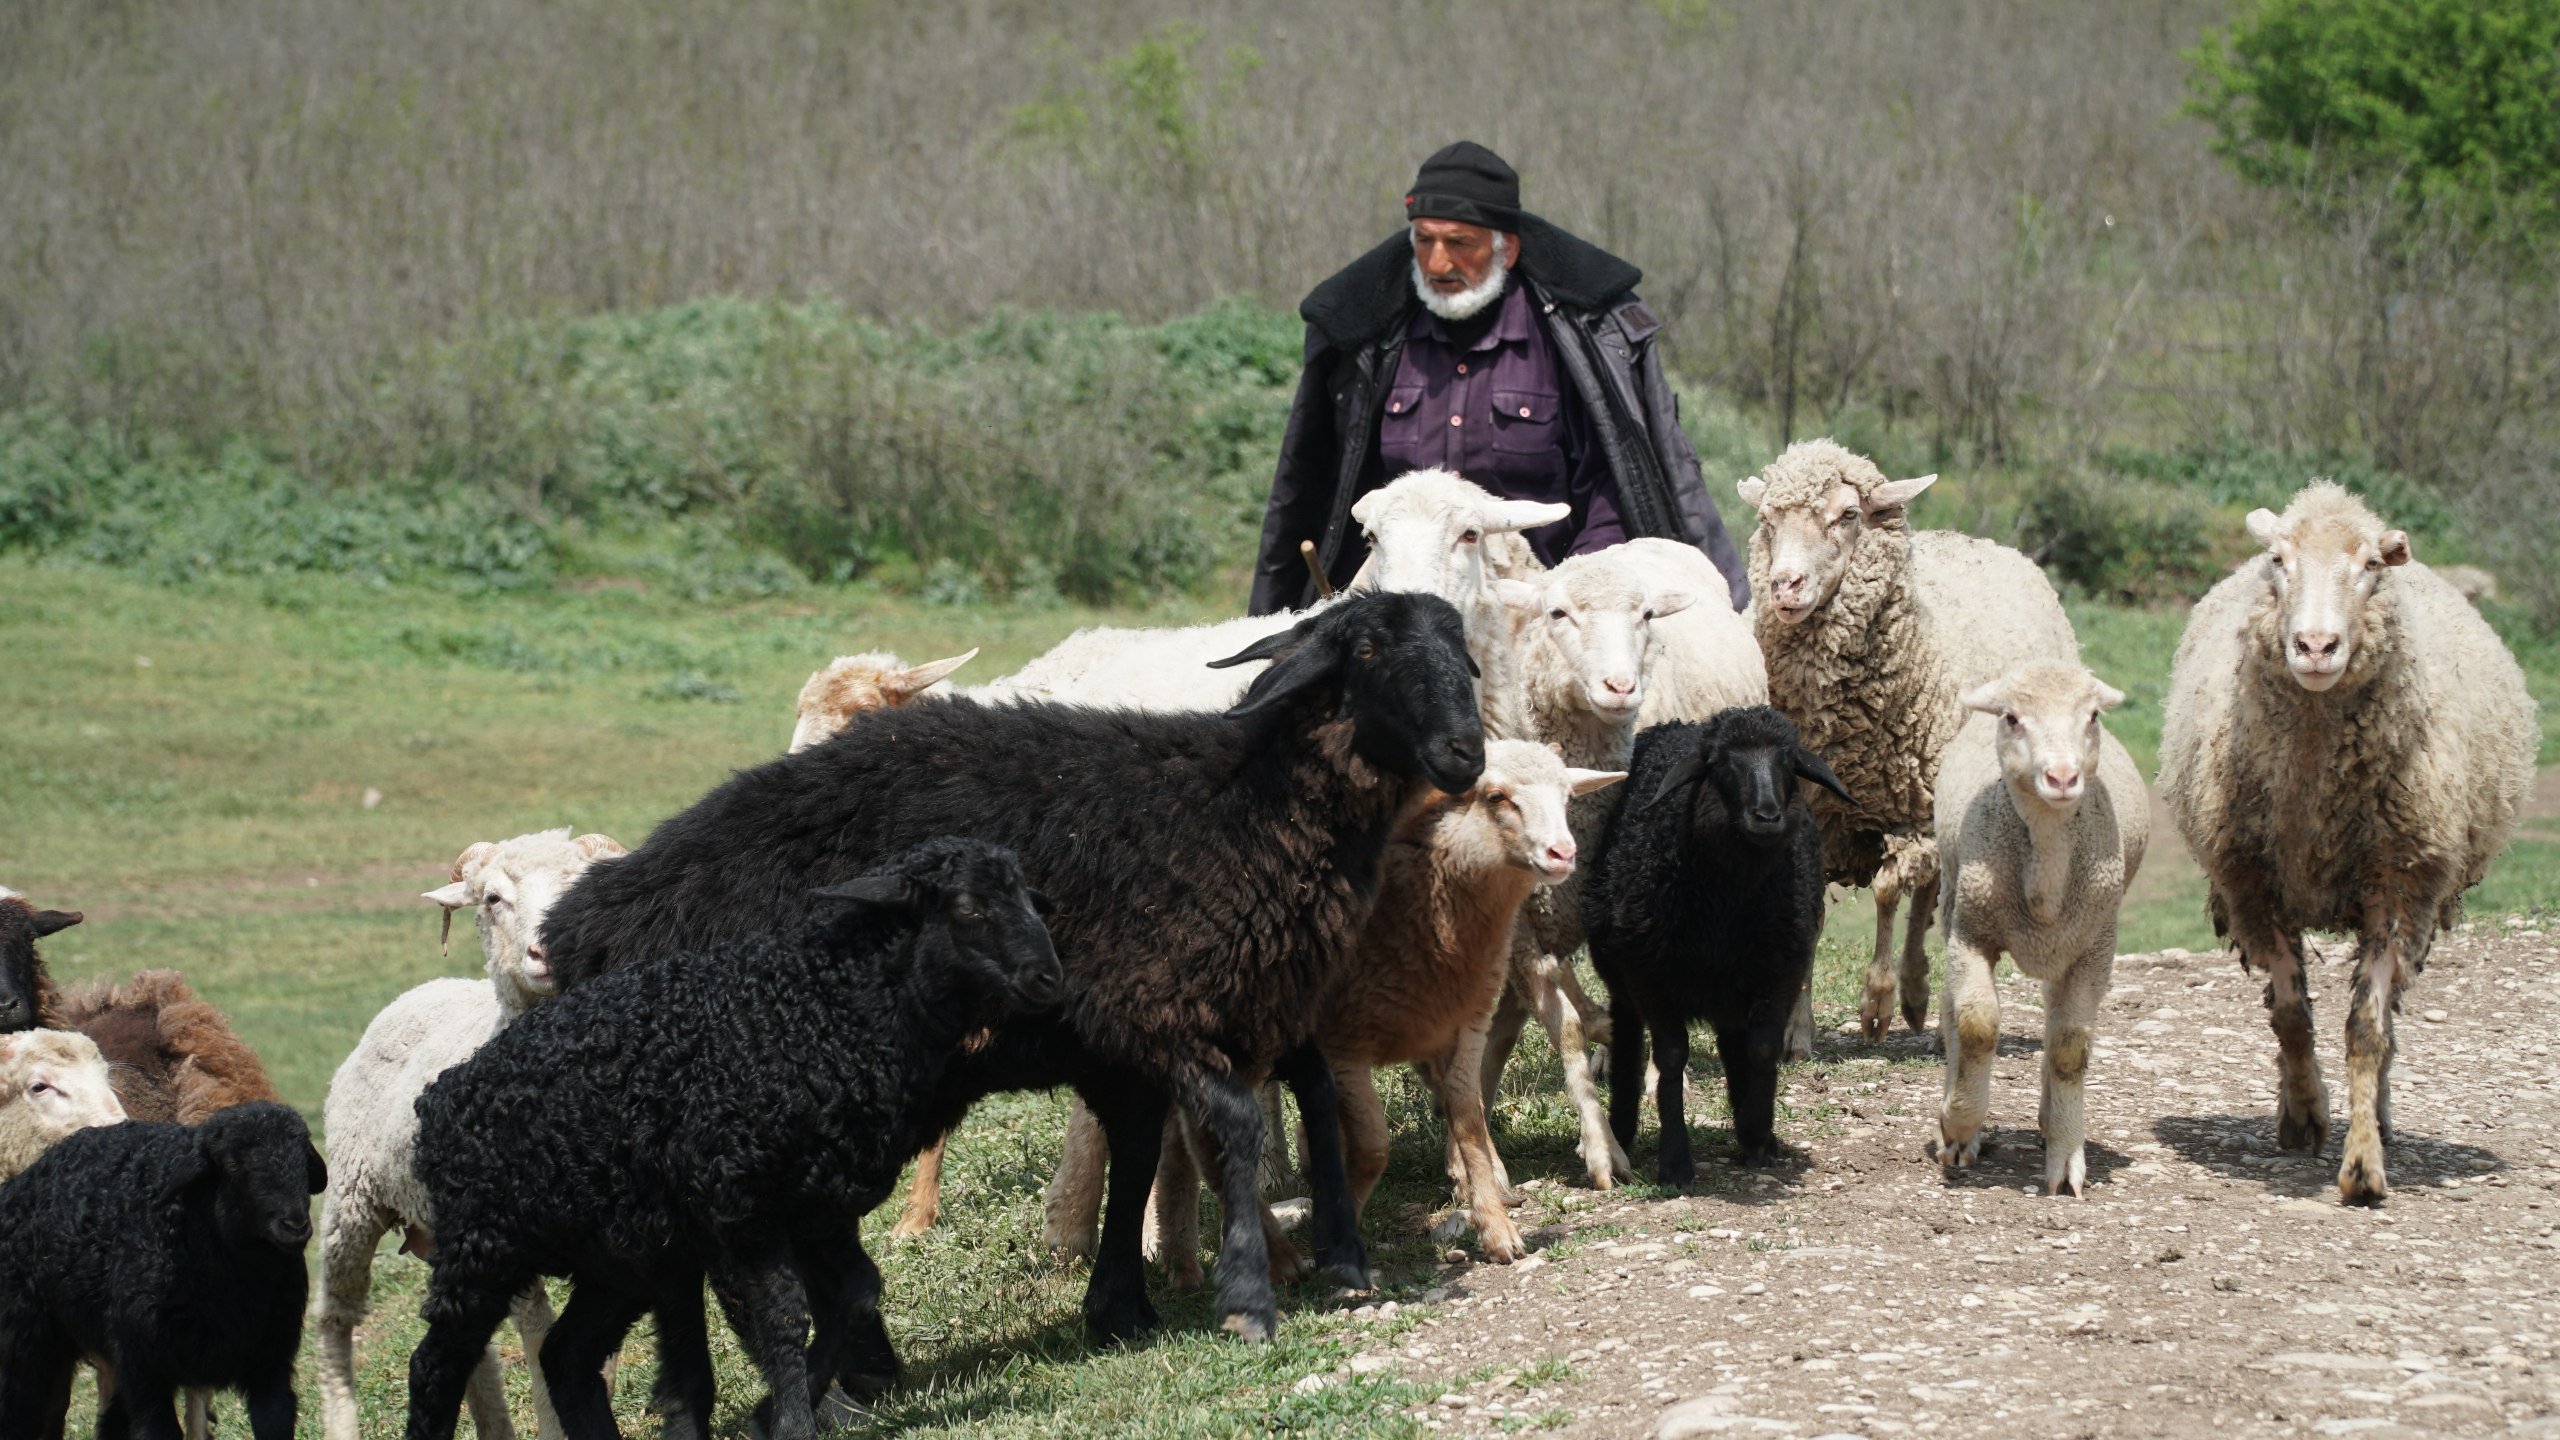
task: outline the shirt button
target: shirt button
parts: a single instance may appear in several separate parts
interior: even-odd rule
[[[1525,419],[1531,415],[1531,408],[1525,406],[1520,408],[1518,414]]]
[[[1463,418],[1459,416],[1451,416],[1450,423],[1452,427],[1458,427],[1463,425]]]
[[[1468,373],[1468,366],[1461,362],[1457,367],[1457,373],[1462,374]]]

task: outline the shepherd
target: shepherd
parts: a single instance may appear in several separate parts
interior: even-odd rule
[[[1737,612],[1749,601],[1745,569],[1706,489],[1653,342],[1662,322],[1634,295],[1639,269],[1520,207],[1517,172],[1486,146],[1461,140],[1430,156],[1404,200],[1407,225],[1311,291],[1299,309],[1307,327],[1304,370],[1282,442],[1249,602],[1256,615],[1310,604],[1322,578],[1338,588],[1360,568],[1368,547],[1349,515],[1360,496],[1408,470],[1442,466],[1505,498],[1569,504],[1570,515],[1525,537],[1546,565],[1637,537],[1672,537],[1698,546],[1726,577]]]

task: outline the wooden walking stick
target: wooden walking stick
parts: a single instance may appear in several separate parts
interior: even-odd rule
[[[1299,546],[1299,552],[1310,574],[1320,598],[1327,599],[1333,598],[1336,592],[1319,562],[1316,543],[1311,539],[1303,539]]]

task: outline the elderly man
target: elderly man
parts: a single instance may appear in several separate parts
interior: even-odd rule
[[[1639,536],[1675,537],[1699,546],[1726,576],[1737,610],[1748,601],[1746,572],[1705,488],[1651,340],[1661,323],[1634,295],[1638,269],[1520,208],[1517,173],[1490,149],[1462,140],[1429,157],[1405,201],[1409,225],[1315,288],[1299,308],[1308,326],[1304,372],[1285,432],[1253,579],[1250,610],[1258,614],[1307,604],[1315,589],[1298,547],[1312,539],[1318,564],[1337,587],[1358,571],[1367,546],[1348,518],[1358,496],[1411,469],[1443,466],[1506,498],[1569,503],[1570,516],[1525,537],[1547,564]]]

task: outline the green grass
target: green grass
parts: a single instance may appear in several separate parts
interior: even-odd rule
[[[436,948],[436,909],[421,899],[465,844],[565,822],[632,842],[732,770],[780,751],[798,683],[832,653],[886,646],[912,660],[986,647],[962,680],[1001,675],[1081,623],[1197,619],[1200,601],[1108,614],[1074,608],[936,607],[857,585],[714,603],[625,583],[475,594],[319,576],[219,577],[170,588],[104,570],[0,558],[0,881],[90,919],[51,942],[48,960],[66,980],[176,965],[230,1012],[293,1103],[315,1117],[330,1073],[381,1005],[424,978],[477,971],[467,937],[449,957]],[[1408,1410],[1437,1391],[1379,1376],[1294,1391],[1405,1322],[1354,1318],[1352,1301],[1311,1289],[1285,1296],[1281,1343],[1248,1349],[1214,1333],[1205,1295],[1159,1296],[1169,1329],[1150,1344],[1096,1353],[1076,1322],[1083,1271],[1045,1269],[1038,1254],[1039,1192],[1054,1162],[1064,1101],[1026,1095],[983,1105],[952,1144],[944,1227],[919,1242],[884,1247],[892,1328],[916,1377],[860,1433],[1030,1435],[1416,1434]],[[1409,1301],[1442,1275],[1423,1223],[1446,1202],[1438,1123],[1402,1071],[1382,1078],[1401,1142],[1367,1227],[1392,1297]],[[1579,1202],[1574,1121],[1553,1059],[1533,1027],[1501,1095],[1495,1132],[1515,1178],[1544,1177],[1528,1224],[1555,1225]],[[2085,606],[2075,613],[2093,666],[2133,696],[2116,728],[2147,766],[2176,615]],[[377,1309],[361,1343],[368,1437],[396,1434],[424,1266],[392,1254],[377,1266]],[[1861,896],[1843,896],[1818,969],[1818,1017],[1827,1029],[1853,1017],[1872,913]],[[2476,898],[2475,912],[2551,905],[2560,899],[2560,835],[2544,820]],[[1855,1053],[1814,1067],[1824,1081],[1781,1117],[1787,1133],[1812,1138],[1847,1120],[1866,1066],[1931,1062],[1905,1046],[1884,1060]],[[2126,919],[2125,946],[2205,945],[2198,897],[2166,894]],[[740,1436],[758,1385],[723,1334],[721,1435]],[[617,1394],[622,1424],[648,1434],[646,1337],[634,1346]],[[1725,1117],[1711,1045],[1698,1048],[1696,1122],[1712,1148]],[[2553,695],[2548,659],[2535,669],[2538,692]]]

